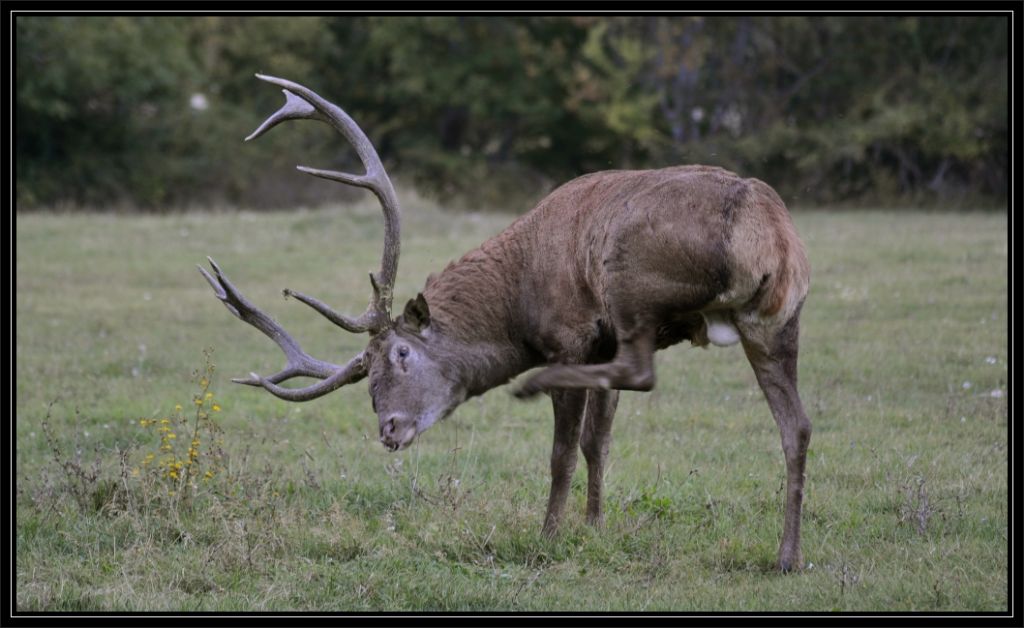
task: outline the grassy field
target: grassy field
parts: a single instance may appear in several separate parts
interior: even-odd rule
[[[16,604],[19,611],[1005,611],[1008,603],[1007,218],[1001,213],[794,212],[814,270],[802,321],[800,389],[814,428],[808,462],[803,537],[806,570],[785,576],[772,570],[781,530],[784,464],[776,426],[740,348],[702,350],[683,344],[657,354],[658,388],[650,394],[624,393],[614,428],[604,529],[584,525],[585,471],[581,458],[561,535],[552,541],[539,536],[547,494],[552,422],[548,401],[518,402],[503,388],[469,402],[403,452],[390,455],[376,441],[377,424],[363,382],[307,404],[288,404],[229,378],[279,369],[282,357],[272,342],[225,312],[193,266],[211,254],[246,295],[281,321],[315,356],[341,362],[363,347],[365,338],[345,334],[303,305],[280,298],[284,286],[317,295],[343,311],[361,312],[370,293],[366,273],[377,266],[380,232],[378,206],[368,202],[352,207],[273,213],[195,213],[161,216],[31,214],[17,216],[16,315]],[[498,214],[448,214],[418,199],[406,199],[397,304],[416,294],[426,276],[503,227],[512,217]],[[203,412],[191,489],[156,467],[164,454],[185,458],[197,411]],[[205,347],[214,349],[209,393],[190,374],[203,368]]]

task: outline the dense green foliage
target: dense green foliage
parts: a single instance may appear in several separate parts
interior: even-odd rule
[[[16,18],[17,201],[22,208],[63,203],[102,207],[118,201],[154,208],[215,200],[260,207],[318,202],[338,187],[306,181],[289,168],[297,161],[323,166],[351,164],[353,157],[337,138],[312,125],[272,135],[242,150],[240,140],[275,108],[281,96],[252,78],[259,70],[303,82],[346,108],[374,141],[395,175],[442,199],[515,207],[574,175],[602,169],[706,162],[767,180],[792,203],[885,200],[929,204],[957,204],[1005,198],[1007,175],[1008,88],[1008,18],[996,16],[886,17],[298,17],[21,17]]]

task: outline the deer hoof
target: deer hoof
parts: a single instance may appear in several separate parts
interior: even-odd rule
[[[793,557],[779,558],[778,565],[779,570],[783,573],[790,573],[801,570],[803,566],[802,558],[799,555],[793,559]]]

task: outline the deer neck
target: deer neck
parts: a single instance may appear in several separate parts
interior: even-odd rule
[[[521,276],[526,267],[522,259],[524,248],[518,244],[511,229],[495,237],[451,264],[443,272],[429,277],[423,293],[430,307],[432,327],[444,337],[450,353],[450,359],[470,396],[478,395],[507,382],[519,374],[539,364],[538,356],[529,349],[524,337],[526,331],[518,305],[521,301],[520,291],[525,284]]]

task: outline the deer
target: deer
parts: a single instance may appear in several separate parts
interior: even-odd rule
[[[229,312],[271,338],[285,354],[286,366],[276,374],[232,379],[289,401],[307,401],[368,378],[371,405],[378,418],[379,440],[390,452],[405,449],[425,430],[447,417],[461,404],[538,367],[513,394],[524,399],[547,393],[553,405],[554,434],[550,460],[551,485],[541,534],[554,537],[562,519],[579,448],[587,464],[586,522],[602,526],[604,476],[620,391],[650,391],[655,387],[654,352],[685,341],[699,347],[741,345],[780,431],[787,475],[783,527],[776,565],[783,573],[801,569],[800,528],[810,424],[797,390],[799,317],[809,288],[810,270],[805,250],[783,201],[769,184],[713,166],[687,165],[645,170],[612,170],[586,174],[563,184],[503,230],[426,280],[424,288],[393,318],[392,303],[400,249],[400,209],[395,190],[372,143],[348,114],[304,85],[257,73],[256,78],[282,88],[286,103],[244,140],[252,141],[285,120],[317,120],[332,126],[355,150],[366,172],[358,174],[297,166],[303,173],[369,190],[379,199],[385,223],[380,269],[370,273],[371,299],[364,313],[352,319],[316,298],[286,288],[282,294],[304,303],[347,332],[369,334],[368,346],[343,365],[312,358],[286,330],[244,297],[210,256],[211,272],[198,268]],[[305,387],[281,386],[296,376],[320,380]]]

